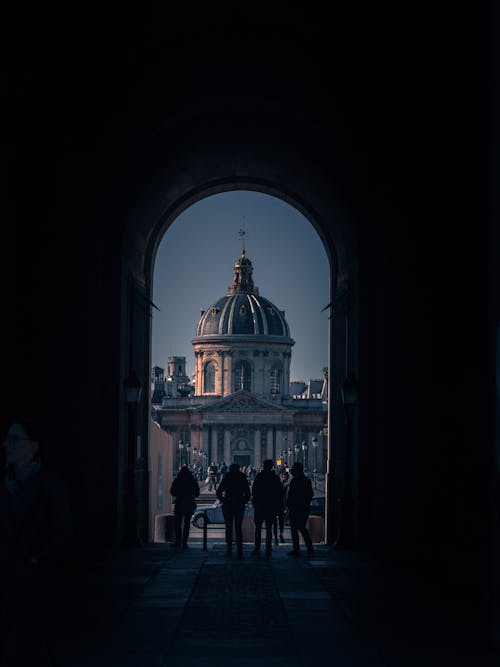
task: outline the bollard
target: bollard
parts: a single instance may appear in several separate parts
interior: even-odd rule
[[[207,523],[208,523],[206,510],[205,512],[204,510],[203,517],[203,550],[207,552]]]

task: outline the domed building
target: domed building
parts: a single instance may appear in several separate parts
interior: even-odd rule
[[[185,383],[185,365],[182,358],[176,357],[176,364],[169,363],[169,377],[164,380],[158,367],[154,368],[153,417],[172,438],[179,464],[183,462],[199,463],[205,466],[211,461],[237,462],[259,468],[264,459],[269,458],[287,464],[299,459],[308,468],[324,472],[325,460],[324,437],[327,415],[327,377],[305,383],[290,382],[290,368],[293,340],[283,311],[261,295],[254,285],[252,263],[243,249],[241,255],[235,262],[233,282],[226,295],[216,300],[201,313],[193,340],[195,359],[194,387],[189,395]],[[170,387],[176,385],[175,368],[180,369],[183,392],[173,397]],[[291,385],[296,391],[291,395]]]
[[[291,350],[294,345],[284,313],[266,298],[260,296],[252,278],[253,266],[243,250],[240,258],[235,262],[233,286],[228,289],[227,295],[219,299],[203,312],[197,327],[197,334],[193,341],[196,361],[195,384],[195,396],[227,396],[241,389],[266,399],[287,398],[289,393]]]

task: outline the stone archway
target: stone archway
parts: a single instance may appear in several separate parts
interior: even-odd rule
[[[340,196],[322,169],[312,162],[304,161],[301,155],[276,139],[274,151],[257,151],[259,141],[248,144],[248,140],[224,138],[215,144],[206,138],[188,151],[170,154],[138,197],[128,219],[123,270],[123,327],[130,325],[126,315],[151,302],[152,276],[156,252],[162,236],[179,214],[189,206],[209,195],[238,190],[251,190],[275,196],[294,206],[309,220],[322,239],[330,265],[330,286],[331,302],[329,366],[329,432],[327,478],[328,509],[327,514],[327,540],[334,542],[334,507],[333,488],[334,470],[336,477],[336,495],[344,493],[346,434],[344,414],[340,398],[340,388],[347,374],[358,374],[357,306],[358,274],[358,254],[355,230]],[[147,387],[150,364],[149,347],[151,336],[149,316],[143,312],[143,326],[130,335],[131,347],[123,350],[122,361],[124,375],[128,365],[134,365]],[[150,407],[144,404],[141,416],[142,432],[146,433]],[[147,504],[147,491],[144,483],[140,503]],[[136,289],[127,292],[125,286],[132,282]],[[260,139],[262,144],[270,140],[267,136]],[[356,463],[354,454],[353,469],[355,475]]]

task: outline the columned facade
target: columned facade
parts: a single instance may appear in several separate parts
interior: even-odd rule
[[[317,437],[326,424],[327,414],[326,397],[303,400],[289,398],[291,351],[294,344],[283,311],[260,295],[253,282],[253,267],[244,250],[234,264],[234,280],[226,295],[202,311],[193,342],[195,360],[194,391],[190,397],[174,399],[168,396],[164,398],[161,407],[155,406],[157,419],[165,429],[176,428],[185,435],[181,438],[197,448],[204,462],[235,462],[260,468],[264,459],[283,460],[288,463],[295,459],[295,449],[307,436],[308,444],[314,433]],[[318,452],[318,461],[326,461],[326,452]],[[323,473],[323,465],[319,465],[317,469]]]

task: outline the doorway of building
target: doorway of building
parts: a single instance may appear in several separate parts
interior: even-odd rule
[[[250,465],[250,455],[236,455],[232,458],[234,458],[234,462],[239,464],[242,468],[247,466]]]

